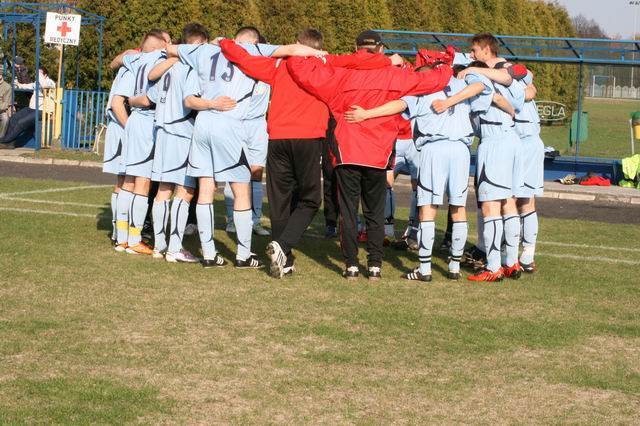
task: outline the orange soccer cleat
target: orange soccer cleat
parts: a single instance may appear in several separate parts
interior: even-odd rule
[[[131,254],[153,255],[153,249],[143,242],[141,242],[133,246],[131,246],[126,249],[126,253]]]
[[[125,243],[117,244],[114,246],[114,250],[117,252],[125,252],[128,247],[128,245],[125,241]]]
[[[479,282],[497,282],[501,281],[504,277],[504,273],[502,268],[495,272],[492,272],[486,269],[472,275],[470,275],[466,278],[470,281]]]
[[[516,262],[515,264],[510,267],[503,266],[504,277],[514,279],[516,280],[520,278],[523,270],[519,262]]]

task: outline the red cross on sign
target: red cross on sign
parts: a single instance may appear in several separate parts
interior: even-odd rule
[[[62,37],[66,37],[66,35],[67,33],[72,31],[72,28],[69,27],[66,22],[64,22],[59,26],[57,26],[57,30],[61,35]]]

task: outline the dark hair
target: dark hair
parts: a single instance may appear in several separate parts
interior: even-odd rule
[[[46,67],[42,65],[40,65],[39,69],[43,71],[44,75],[48,76],[49,75],[48,71]]]
[[[187,43],[189,39],[198,38],[202,38],[206,41],[210,40],[209,39],[209,34],[205,26],[199,23],[193,22],[187,24],[183,27],[182,34],[182,42]]]
[[[468,63],[468,67],[485,68],[489,68],[489,66],[484,62],[476,60],[477,61],[474,61],[469,64]]]
[[[260,32],[256,27],[252,26],[243,26],[236,31],[234,38],[236,38],[242,35],[248,35],[254,38],[259,41],[261,37],[262,37]]]
[[[458,73],[463,70],[467,68],[467,66],[465,65],[459,64],[452,66],[453,70],[454,77],[457,77]]]
[[[165,34],[170,34],[166,31],[161,29],[154,28],[147,32],[144,37],[142,41],[142,45],[146,42],[148,38],[153,37],[154,37],[160,40],[165,40],[163,36]]]
[[[498,56],[498,51],[499,45],[498,41],[492,34],[488,33],[481,33],[473,36],[470,40],[470,44],[472,45],[476,44],[483,48],[489,46],[490,50],[494,55]]]
[[[308,28],[298,33],[297,40],[300,44],[317,49],[323,49],[324,38],[322,33],[318,30],[310,28]]]

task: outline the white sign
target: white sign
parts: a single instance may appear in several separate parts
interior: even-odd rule
[[[561,121],[567,118],[567,106],[561,103],[552,101],[537,101],[536,104],[540,118],[543,122],[556,121]]]
[[[47,43],[71,45],[78,45],[79,43],[81,23],[81,16],[73,14],[61,14],[50,12],[47,12],[47,14],[44,41]]]

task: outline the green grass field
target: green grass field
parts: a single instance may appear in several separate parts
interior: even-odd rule
[[[584,111],[589,112],[589,139],[580,145],[579,155],[583,156],[620,159],[631,155],[630,137],[628,120],[631,112],[640,110],[640,101],[628,100],[617,100],[590,98],[585,98]],[[575,155],[575,147],[569,147],[569,124],[562,126],[544,126],[541,135],[546,146],[553,146],[564,155]],[[636,152],[640,151],[640,143],[637,143]]]
[[[172,265],[146,258],[114,253],[108,240],[110,187],[76,188],[83,184],[3,178],[0,185],[0,423],[275,423],[637,423],[640,413],[640,264],[640,227],[564,220],[542,219],[537,261],[542,271],[517,281],[489,284],[445,281],[443,258],[436,260],[433,284],[404,282],[399,276],[417,261],[415,253],[387,252],[382,281],[373,285],[363,279],[352,285],[340,278],[341,261],[337,242],[317,238],[321,222],[316,222],[297,253],[297,275],[281,281],[270,279],[264,271],[204,270],[196,265]],[[215,235],[223,256],[230,258],[236,244],[220,229]],[[257,238],[254,249],[261,254],[268,240]],[[198,247],[192,238],[187,245]]]

